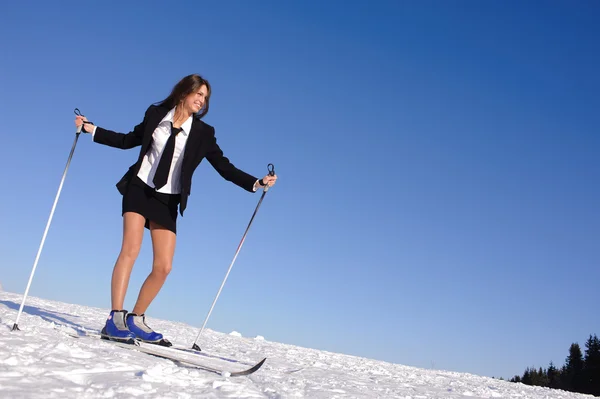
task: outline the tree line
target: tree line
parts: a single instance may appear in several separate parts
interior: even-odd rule
[[[572,343],[569,349],[569,353],[563,366],[558,369],[551,361],[547,368],[542,368],[528,367],[521,376],[516,375],[510,381],[531,385],[540,386],[593,395],[600,396],[600,341],[595,334],[589,336],[585,344],[585,355],[582,351],[578,343]]]

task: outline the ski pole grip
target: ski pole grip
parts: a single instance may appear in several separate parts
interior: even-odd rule
[[[270,176],[274,176],[275,174],[274,165],[270,163],[269,163],[267,167],[268,171],[268,175]],[[264,187],[264,192],[266,192],[269,190],[270,186],[268,185]]]
[[[78,108],[75,108],[74,111],[75,115],[79,116],[83,116]],[[81,131],[83,126],[83,124],[79,126],[78,126],[76,130],[77,135],[78,134],[82,132]]]
[[[82,125],[78,127],[77,128],[76,132],[77,134],[81,133],[82,128],[84,123],[93,124],[91,121],[84,121]],[[84,116],[77,107],[76,109],[75,107],[74,113],[78,116]]]

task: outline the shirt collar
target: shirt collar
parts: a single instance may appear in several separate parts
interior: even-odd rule
[[[193,119],[193,115],[192,115],[181,125],[182,131],[185,135],[189,135],[190,132]],[[164,122],[173,122],[173,118],[175,111],[175,107],[168,112],[162,120],[161,123]]]

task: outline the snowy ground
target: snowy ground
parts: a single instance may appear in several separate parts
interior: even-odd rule
[[[566,392],[522,385],[469,374],[423,369],[271,342],[260,337],[246,338],[234,333],[226,334],[207,329],[203,332],[201,342],[205,350],[251,363],[267,356],[267,361],[260,370],[249,376],[229,377],[175,364],[171,361],[115,346],[109,342],[88,338],[76,339],[66,334],[81,329],[100,330],[108,310],[63,303],[29,297],[19,322],[20,331],[11,332],[22,299],[22,295],[0,292],[0,398],[326,398],[534,398],[582,398],[586,396]],[[188,346],[194,342],[199,329],[186,329],[184,324],[152,319],[148,323],[166,335],[173,343]]]

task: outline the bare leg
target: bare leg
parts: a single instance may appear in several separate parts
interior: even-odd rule
[[[159,292],[172,268],[172,263],[174,255],[176,240],[176,235],[172,232],[151,221],[150,226],[153,248],[153,254],[154,258],[153,263],[152,270],[142,286],[136,303],[133,312],[139,315],[144,314],[151,303]]]
[[[122,310],[126,293],[130,278],[131,272],[140,250],[142,242],[144,230],[145,218],[139,214],[131,212],[126,212],[123,216],[123,238],[121,250],[113,270],[111,288],[111,303],[112,309]]]

